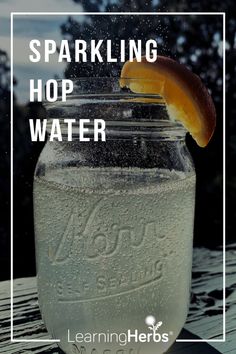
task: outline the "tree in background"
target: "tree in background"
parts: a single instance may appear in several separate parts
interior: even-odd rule
[[[223,107],[222,100],[222,76],[223,72],[222,63],[223,48],[222,41],[222,16],[193,16],[181,16],[86,16],[79,22],[78,18],[69,17],[67,21],[61,28],[63,36],[70,40],[71,49],[73,49],[75,39],[82,39],[89,42],[91,38],[96,39],[110,39],[114,42],[123,39],[141,39],[146,40],[150,38],[156,39],[159,53],[173,58],[186,65],[201,77],[211,92],[216,106],[218,123],[214,138],[206,149],[200,149],[188,136],[188,145],[194,158],[197,174],[197,192],[195,228],[195,241],[197,245],[214,246],[222,242],[222,125],[222,111]],[[73,0],[83,7],[84,12],[97,12],[101,11],[112,12],[147,11],[145,12],[168,11],[184,12],[189,11],[202,11],[203,2],[192,2],[191,9],[186,1],[180,1],[177,5],[176,1],[158,1],[146,2],[135,0],[104,1],[80,0]],[[67,65],[65,72],[67,78],[94,76],[119,76],[122,64],[112,63],[76,63],[72,62]],[[217,1],[207,1],[207,11],[215,11]],[[119,56],[119,45],[113,48],[114,56]],[[106,57],[105,48],[100,51]],[[218,1],[220,10],[223,5]],[[233,39],[232,32],[229,40]]]
[[[184,18],[162,17],[154,17],[139,19],[133,16],[132,21],[128,17],[125,24],[128,31],[124,31],[124,19],[107,16],[104,21],[100,21],[98,16],[85,16],[82,23],[70,17],[61,29],[63,36],[71,40],[71,46],[73,46],[73,40],[79,38],[87,40],[93,38],[128,39],[129,37],[141,39],[156,38],[160,54],[168,55],[187,65],[202,78],[212,92],[217,111],[217,129],[213,140],[206,149],[200,149],[188,136],[188,144],[194,157],[198,177],[195,238],[198,245],[213,246],[220,244],[222,240],[222,129],[222,60],[221,56],[222,44],[222,20],[217,21],[215,16],[199,17],[191,17],[191,22]],[[226,79],[227,93],[228,156],[227,162],[229,170],[228,186],[229,190],[228,197],[229,213],[227,225],[228,231],[228,240],[235,240],[236,209],[234,205],[236,198],[236,178],[233,169],[236,159],[236,132],[235,107],[233,103],[235,98],[235,77],[236,47],[235,36],[236,21],[234,17],[236,10],[235,2],[231,0],[221,1],[217,0],[197,1],[179,0],[155,0],[151,1],[135,0],[74,0],[86,11],[177,11],[225,11],[227,15],[227,75]],[[14,97],[14,206],[14,244],[17,249],[14,256],[15,266],[15,277],[19,277],[34,274],[33,216],[32,209],[32,191],[33,173],[38,154],[42,148],[42,144],[30,144],[28,125],[28,117],[39,116],[42,112],[40,106],[34,105],[20,106]],[[10,164],[9,160],[10,96],[9,58],[5,52],[0,49],[0,126],[1,132],[0,169],[1,173],[0,180],[1,215],[0,222],[0,257],[1,279],[9,277],[8,271],[9,259],[8,255],[9,233],[9,192]],[[100,66],[87,64],[76,64],[68,63],[65,73],[65,77],[90,76],[93,68],[93,75],[100,76],[118,76],[121,67],[113,64]]]
[[[34,169],[39,153],[42,148],[42,144],[33,144],[30,139],[28,117],[39,117],[43,114],[40,105],[36,104],[29,104],[26,106],[19,105],[15,96],[13,98],[14,121],[13,125],[14,155],[13,163],[14,165],[14,182],[13,186],[14,190],[14,247],[19,251],[14,254],[15,271],[13,275],[18,276],[24,274],[33,275],[35,271],[34,250],[33,225],[32,188]],[[0,146],[0,193],[1,207],[0,230],[0,279],[5,279],[9,278],[9,260],[10,228],[10,94],[10,65],[8,56],[5,51],[0,50],[0,125],[1,129]],[[18,83],[13,78],[13,85]],[[28,221],[22,224],[22,220]]]
[[[10,93],[10,68],[9,59],[5,51],[0,50],[0,118],[1,134],[0,165],[1,176],[0,177],[0,200],[2,200],[1,214],[0,229],[0,268],[4,269],[8,256],[6,253],[6,246],[7,244],[9,247],[9,228],[10,220],[9,216],[10,212],[9,201],[9,181],[10,177],[9,148],[9,128],[10,126],[9,121]],[[8,246],[7,250],[9,250]]]

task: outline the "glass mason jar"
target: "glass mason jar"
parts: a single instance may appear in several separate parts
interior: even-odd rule
[[[134,94],[128,89],[121,89],[117,79],[103,78],[74,79],[74,90],[66,102],[46,103],[47,119],[56,118],[91,119],[88,135],[90,142],[79,141],[79,124],[73,126],[73,141],[67,141],[67,133],[62,123],[63,141],[47,141],[41,154],[35,172],[34,193],[35,232],[39,303],[43,319],[50,334],[56,339],[60,339],[59,345],[65,353],[108,354],[133,354],[162,353],[168,349],[175,340],[184,325],[188,310],[191,280],[192,248],[195,195],[195,174],[193,164],[185,143],[185,130],[181,125],[169,120],[163,100],[158,95]],[[93,141],[92,119],[105,119],[106,125],[106,141]]]

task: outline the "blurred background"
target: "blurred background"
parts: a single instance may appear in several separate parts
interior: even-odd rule
[[[34,234],[33,225],[32,186],[34,169],[40,152],[44,143],[32,143],[30,139],[28,118],[38,118],[42,113],[41,104],[29,104],[28,99],[29,93],[28,78],[70,78],[82,76],[98,76],[119,76],[120,66],[116,64],[103,65],[70,63],[42,65],[26,64],[24,47],[31,38],[51,38],[58,42],[64,38],[70,40],[72,47],[74,39],[127,39],[131,38],[146,40],[153,37],[157,41],[159,54],[169,56],[188,66],[192,71],[199,75],[212,94],[217,113],[217,127],[213,138],[208,146],[204,149],[199,148],[189,135],[187,138],[187,143],[194,159],[197,176],[196,208],[194,246],[216,249],[222,245],[223,229],[222,213],[223,189],[222,179],[223,169],[223,80],[223,46],[222,37],[223,23],[222,16],[192,16],[96,16],[74,16],[17,18],[14,22],[14,163],[14,277],[35,276]],[[227,221],[227,243],[235,242],[236,209],[233,207],[236,199],[236,176],[233,168],[236,152],[236,130],[235,109],[233,102],[235,98],[235,72],[236,46],[235,19],[236,7],[234,1],[191,1],[191,5],[186,1],[169,1],[155,0],[151,1],[133,0],[58,0],[40,1],[40,8],[29,8],[28,0],[0,0],[0,172],[0,193],[1,207],[0,230],[0,280],[9,279],[10,231],[10,68],[9,58],[10,52],[9,11],[92,11],[121,12],[135,11],[144,12],[167,11],[185,12],[212,11],[225,11],[227,18],[227,40],[226,44],[227,64],[226,86],[227,110],[227,161],[228,175],[227,184],[228,192],[227,205],[229,209]],[[114,55],[119,48],[114,47]]]

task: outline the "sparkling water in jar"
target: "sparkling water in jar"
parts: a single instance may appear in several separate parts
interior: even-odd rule
[[[47,329],[53,338],[60,339],[59,345],[65,353],[108,354],[160,354],[166,351],[175,340],[184,325],[188,310],[191,280],[193,226],[195,197],[195,174],[193,164],[185,142],[186,131],[180,124],[170,121],[162,98],[157,95],[135,94],[127,89],[121,89],[117,79],[106,78],[74,79],[74,90],[66,102],[46,103],[47,119],[58,118],[61,122],[63,140],[47,142],[39,158],[35,172],[34,187],[34,210],[38,288],[40,309]],[[103,119],[106,125],[106,141],[94,141],[94,119]],[[75,119],[72,141],[68,141],[64,119]],[[88,119],[87,141],[81,141],[79,119]]]

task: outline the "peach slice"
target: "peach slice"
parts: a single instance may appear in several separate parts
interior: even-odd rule
[[[216,122],[216,116],[215,107],[211,97],[207,89],[203,84],[199,77],[193,73],[183,65],[167,57],[159,56],[154,63],[148,62],[144,56],[141,62],[133,61],[127,61],[124,65],[121,72],[120,83],[120,87],[129,87],[132,92],[139,93],[158,94],[162,96],[166,104],[168,113],[171,120],[179,120],[191,134],[199,146],[204,147],[207,145],[213,134]]]

